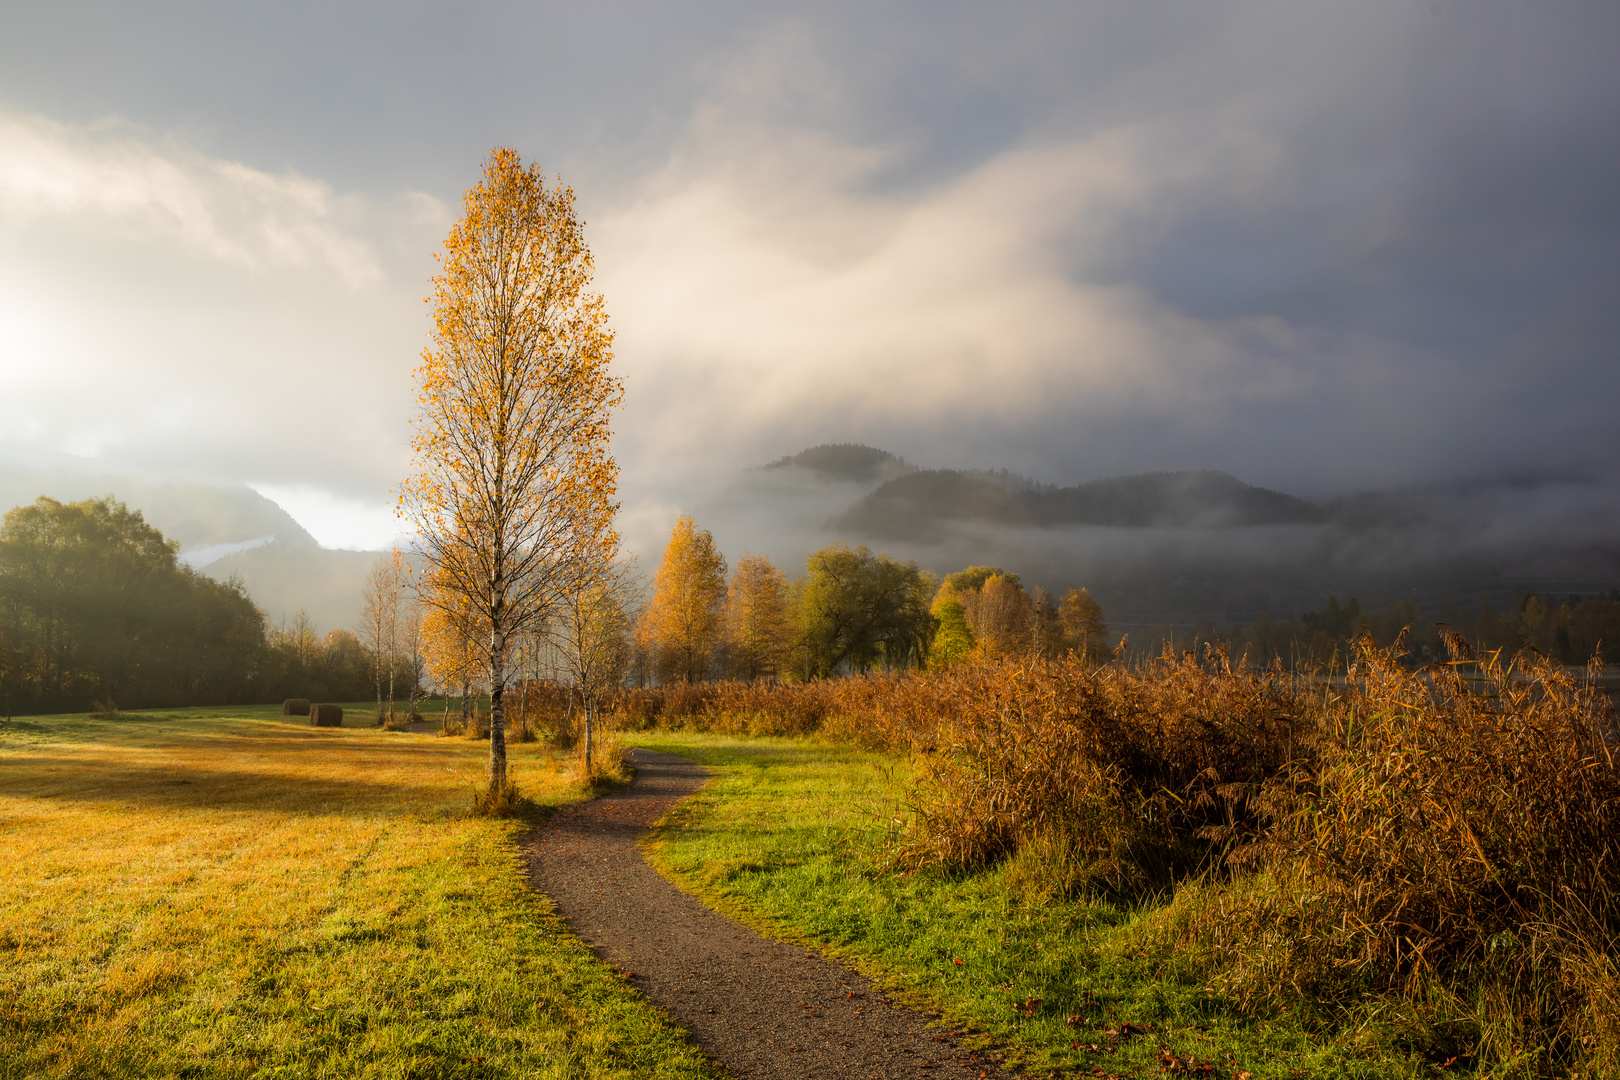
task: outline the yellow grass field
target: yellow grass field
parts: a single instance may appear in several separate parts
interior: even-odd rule
[[[468,815],[487,749],[483,743],[362,728],[317,729],[268,707],[138,713],[103,721],[63,715],[0,723],[0,1077],[192,1076],[207,1077],[698,1077],[710,1075],[689,1042],[580,944],[523,881],[515,844],[523,826]],[[546,804],[582,797],[572,762],[534,744],[511,747],[513,777],[523,792]]]

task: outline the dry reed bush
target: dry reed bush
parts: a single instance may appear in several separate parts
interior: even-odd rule
[[[627,748],[622,731],[610,725],[600,725],[593,733],[593,751],[588,770],[583,759],[583,740],[579,742],[581,776],[588,786],[622,784],[631,778],[626,758]]]
[[[380,718],[378,725],[383,731],[400,732],[409,731],[410,725],[421,720],[421,715],[414,713],[394,712]]]
[[[460,734],[471,740],[487,740],[490,736],[490,715],[487,709],[480,707],[474,707],[465,719],[458,718],[460,725]]]
[[[909,867],[962,868],[986,864],[1025,851],[1021,862],[1034,885],[1069,891],[1092,885],[1122,892],[1165,885],[1211,859],[1255,830],[1254,794],[1308,741],[1309,727],[1292,680],[1274,671],[1235,670],[1220,649],[1209,649],[1201,661],[1190,653],[1165,655],[1146,668],[1092,667],[1077,659],[991,664],[955,669],[933,678],[896,681],[888,698],[870,705],[866,715],[886,719],[892,739],[904,736],[921,755],[911,828],[897,855]]]
[[[520,818],[528,815],[536,809],[536,804],[526,796],[522,795],[515,784],[508,783],[493,791],[487,786],[475,787],[473,795],[472,816],[488,818]]]
[[[727,680],[709,683],[675,683],[653,688],[626,688],[615,692],[610,709],[620,725],[628,729],[677,728],[746,735],[803,735],[817,730],[836,703],[839,683],[828,681],[792,684]]]
[[[1253,1005],[1296,996],[1351,1004],[1371,995],[1396,995],[1376,1024],[1426,1046],[1459,1047],[1498,1067],[1528,1075],[1572,1067],[1582,1075],[1620,1075],[1620,904],[1616,892],[1620,830],[1620,778],[1612,748],[1614,709],[1602,692],[1534,653],[1474,658],[1463,639],[1448,634],[1452,662],[1412,672],[1397,654],[1363,637],[1341,690],[1323,689],[1324,724],[1315,753],[1278,776],[1258,801],[1274,822],[1262,840],[1234,851],[1232,863],[1261,865],[1259,873],[1177,896],[1175,944],[1208,950],[1222,969],[1222,988]]]

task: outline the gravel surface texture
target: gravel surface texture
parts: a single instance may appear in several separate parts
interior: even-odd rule
[[[889,1004],[865,977],[806,949],[769,939],[710,909],[666,880],[646,862],[637,843],[649,827],[708,780],[708,770],[684,758],[637,749],[630,756],[637,773],[633,784],[613,795],[561,809],[532,834],[526,848],[532,884],[549,895],[579,936],[689,1032],[708,1056],[741,1077],[801,1080],[811,1077],[1004,1077],[994,1064],[962,1048],[930,1016]]]

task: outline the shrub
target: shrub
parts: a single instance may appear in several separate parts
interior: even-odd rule
[[[473,817],[506,818],[520,818],[528,815],[536,809],[533,801],[520,793],[516,785],[509,783],[494,791],[486,787],[475,789],[471,811]]]
[[[1343,677],[1317,678],[1232,663],[1221,647],[1164,656],[1142,667],[1028,659],[798,684],[711,683],[622,691],[613,704],[618,723],[748,734],[808,734],[913,755],[908,824],[891,852],[898,868],[960,874],[1005,861],[1010,882],[1043,896],[1102,891],[1126,900],[1172,896],[1137,922],[1140,946],[1209,980],[1251,1009],[1304,1004],[1365,1028],[1365,1033],[1510,1074],[1620,1075],[1620,791],[1614,708],[1598,687],[1599,665],[1583,680],[1536,654],[1474,656],[1463,639],[1449,634],[1450,662],[1419,669],[1364,634]]]
[[[1052,867],[1050,885],[1065,891],[1091,886],[1126,892],[1161,887],[1212,861],[1258,825],[1252,798],[1308,738],[1305,704],[1292,679],[1277,671],[1234,670],[1223,651],[1210,647],[1203,659],[1168,653],[1145,668],[1093,667],[1075,658],[959,668],[894,694],[866,714],[885,718],[893,741],[903,736],[920,755],[913,822],[897,857],[908,866],[958,868],[991,863],[1035,844],[1044,854],[1034,865]]]
[[[1611,1075],[1620,1067],[1620,894],[1620,772],[1615,765],[1613,705],[1595,686],[1600,664],[1583,684],[1535,652],[1475,658],[1464,640],[1448,634],[1451,662],[1412,672],[1364,636],[1341,692],[1330,700],[1315,755],[1278,775],[1265,795],[1272,825],[1258,842],[1233,853],[1234,864],[1257,863],[1263,872],[1231,882],[1181,931],[1181,943],[1208,948],[1221,963],[1225,989],[1250,1002],[1277,998],[1277,990],[1347,1003],[1368,992],[1398,994],[1409,1028],[1476,1045],[1486,1059],[1531,1073],[1556,1065]]]

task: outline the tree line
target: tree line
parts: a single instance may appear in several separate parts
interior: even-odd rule
[[[412,651],[410,605],[403,605],[399,560],[382,560],[393,593],[385,587],[380,608],[394,612],[378,624],[375,592],[379,571],[368,585],[368,617],[356,632],[341,628],[319,636],[305,612],[273,626],[252,601],[239,577],[221,583],[183,564],[178,545],[145,521],[141,512],[109,497],[65,503],[46,497],[9,511],[0,524],[0,708],[5,715],[163,706],[269,703],[296,696],[331,701],[362,700],[390,685],[402,695],[413,695],[422,684],[421,650]]]
[[[1581,665],[1600,652],[1612,657],[1620,646],[1620,589],[1606,593],[1560,596],[1524,592],[1502,610],[1487,598],[1471,609],[1455,604],[1425,611],[1414,599],[1402,599],[1380,608],[1364,608],[1354,596],[1342,604],[1332,595],[1321,610],[1304,612],[1298,620],[1275,619],[1268,615],[1245,625],[1221,625],[1210,621],[1194,626],[1190,633],[1171,640],[1191,648],[1207,641],[1223,641],[1232,657],[1246,657],[1252,663],[1267,664],[1275,660],[1292,669],[1342,668],[1353,653],[1352,642],[1364,632],[1385,648],[1400,642],[1413,660],[1425,662],[1447,655],[1443,638],[1447,629],[1462,634],[1477,651],[1511,654],[1527,647],[1564,665]],[[1170,631],[1152,629],[1143,637],[1154,645]]]
[[[1027,590],[1017,575],[995,567],[971,567],[939,579],[910,562],[840,542],[810,554],[803,574],[791,581],[763,555],[744,555],[731,573],[711,534],[685,515],[678,520],[652,582],[651,595],[635,617],[623,617],[630,639],[625,654],[626,677],[635,684],[689,682],[720,678],[795,681],[884,670],[935,669],[974,659],[1030,655],[1058,656],[1073,650],[1095,662],[1110,655],[1109,635],[1102,609],[1085,589],[1071,590],[1058,602],[1041,589]]]

